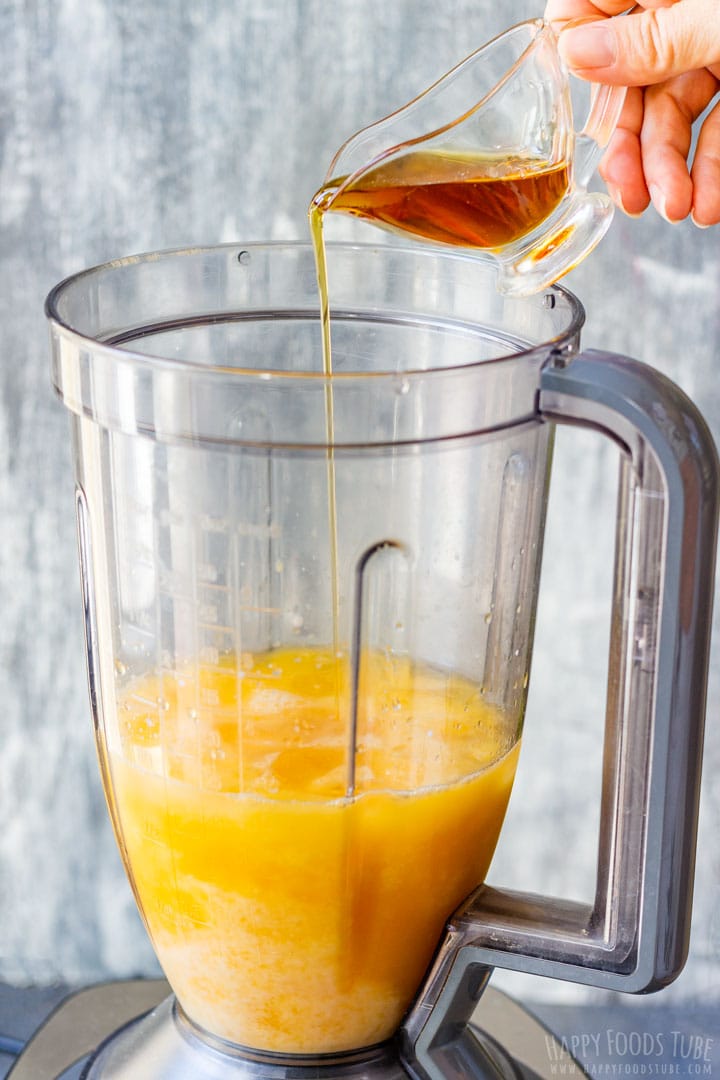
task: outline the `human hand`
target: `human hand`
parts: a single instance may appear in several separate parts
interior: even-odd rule
[[[667,221],[677,222],[689,216],[702,228],[720,222],[720,102],[714,104],[701,124],[692,163],[687,162],[691,148],[693,126],[720,90],[720,0],[642,0],[630,14],[619,16],[629,8],[628,0],[548,0],[545,16],[559,32],[559,50],[569,68],[577,75],[595,82],[629,86],[621,118],[599,170],[615,203],[629,215],[641,214],[651,202]],[[573,20],[584,20],[573,27]]]

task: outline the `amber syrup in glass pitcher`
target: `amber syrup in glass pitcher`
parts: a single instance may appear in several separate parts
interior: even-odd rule
[[[576,131],[569,75],[558,52],[556,34],[548,22],[537,19],[515,25],[477,50],[405,106],[352,135],[336,153],[325,179],[309,205],[310,224],[317,257],[326,374],[331,371],[327,279],[322,237],[322,218],[334,210],[423,241],[483,251],[497,266],[497,290],[508,295],[529,295],[553,283],[575,266],[597,245],[612,221],[613,203],[607,195],[586,189],[618,121],[624,101],[624,88],[582,84],[591,97],[584,126]]]
[[[527,157],[493,158],[489,155],[457,154],[418,150],[376,165],[354,181],[334,180],[322,187],[313,199],[313,211],[322,214],[326,208],[352,215],[393,230],[444,244],[483,249],[502,247],[530,232],[554,210],[567,191],[570,171],[567,162],[552,163]]]

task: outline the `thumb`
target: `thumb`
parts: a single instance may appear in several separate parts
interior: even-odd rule
[[[574,73],[598,82],[631,86],[643,86],[720,62],[720,0],[677,0],[671,5],[569,27],[560,34],[558,48],[565,62]]]

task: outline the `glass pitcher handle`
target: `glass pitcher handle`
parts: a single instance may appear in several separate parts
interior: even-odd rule
[[[576,135],[574,158],[574,183],[580,188],[586,187],[595,171],[619,121],[626,95],[626,87],[591,83],[591,103],[587,118],[581,130]],[[598,21],[596,16],[575,18],[568,25],[578,25],[584,22]],[[631,14],[637,7],[633,7],[627,14]]]
[[[585,188],[593,175],[619,121],[626,95],[626,88],[622,86],[611,86],[599,84],[591,84],[591,105],[589,113],[582,130],[576,134],[576,139],[574,160],[575,182],[578,187]]]
[[[719,466],[716,449],[702,417],[677,386],[637,360],[588,350],[566,365],[560,357],[541,373],[538,413],[546,421],[582,425],[601,430],[623,448],[619,494],[596,895],[593,905],[481,886],[452,918],[420,997],[407,1017],[401,1033],[404,1058],[414,1078],[425,1080],[503,1075],[504,1069],[492,1047],[475,1037],[467,1024],[494,966],[635,993],[661,988],[680,972],[687,955],[691,908],[718,517]]]

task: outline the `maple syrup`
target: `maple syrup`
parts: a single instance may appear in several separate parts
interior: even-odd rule
[[[326,376],[332,373],[327,269],[323,236],[323,216],[328,212],[342,212],[394,231],[449,245],[489,250],[499,249],[529,234],[553,212],[569,189],[570,171],[567,162],[551,163],[539,158],[430,150],[412,150],[373,165],[348,182],[346,176],[330,180],[315,193],[309,208],[309,223],[315,254],[319,293],[323,349],[323,369]]]
[[[320,318],[322,341],[323,374],[326,380],[324,393],[327,476],[328,527],[329,540],[332,634],[332,653],[337,657],[342,652],[339,631],[339,579],[334,436],[334,412],[333,391],[330,377],[332,372],[329,299],[326,255],[323,232],[323,211],[311,205],[309,212],[309,222],[315,260],[320,308]],[[338,685],[335,692],[339,703],[340,689]]]
[[[348,184],[343,177],[329,181],[313,197],[308,212],[318,283],[322,340],[323,373],[326,377],[325,408],[333,650],[339,652],[339,581],[335,462],[330,317],[327,266],[322,220],[327,212],[343,212],[391,230],[450,245],[482,249],[498,249],[526,235],[550,215],[567,192],[570,174],[567,163],[549,164],[544,160],[418,150],[377,163]]]
[[[345,178],[329,181],[314,197],[311,210],[343,212],[389,229],[445,244],[483,249],[494,249],[506,246],[530,232],[554,211],[568,189],[569,170],[566,162],[552,164],[532,158],[496,158],[487,155],[450,153],[439,151],[412,151],[378,163],[347,184]]]

